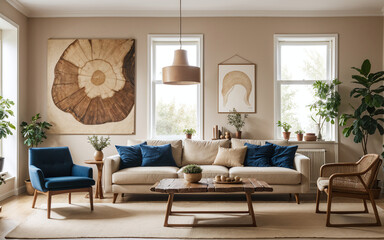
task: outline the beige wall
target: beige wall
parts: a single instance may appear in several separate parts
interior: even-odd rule
[[[273,51],[273,35],[277,33],[339,33],[339,78],[343,83],[339,89],[343,100],[341,111],[349,110],[347,101],[350,90],[354,87],[351,83],[352,66],[359,66],[365,58],[369,58],[373,65],[373,71],[381,71],[383,64],[383,19],[379,17],[358,17],[354,18],[188,18],[183,20],[183,28],[185,33],[204,33],[204,132],[206,140],[211,138],[211,129],[214,124],[225,125],[226,121],[226,114],[217,114],[217,64],[235,54],[239,54],[257,64],[257,113],[250,116],[244,129],[244,137],[258,139],[273,139],[274,117],[273,105],[274,97],[273,68],[274,64]],[[147,91],[147,35],[151,33],[176,33],[178,29],[178,22],[176,18],[39,18],[29,19],[28,30],[28,116],[40,112],[46,117],[47,80],[46,78],[47,40],[53,38],[135,38],[137,42],[137,117],[136,136],[112,136],[112,144],[124,144],[128,138],[140,138],[145,139],[147,135],[148,100]],[[93,150],[86,142],[86,136],[80,135],[51,135],[45,146],[69,145],[76,162],[91,158]],[[356,160],[361,154],[361,146],[353,143],[352,138],[345,139],[339,130],[339,161],[349,161]],[[373,152],[381,152],[382,137],[378,136],[370,137],[369,150]],[[105,151],[107,155],[116,153],[114,147],[110,147]]]
[[[27,111],[28,106],[27,105],[28,100],[27,95],[28,94],[27,87],[27,80],[28,76],[27,69],[27,52],[28,30],[28,19],[22,14],[16,10],[4,0],[0,0],[0,14],[4,16],[12,21],[18,25],[19,29],[19,69],[19,120],[24,119],[28,116]],[[24,185],[24,181],[27,175],[27,151],[22,145],[22,140],[23,139],[19,138],[20,145],[18,159],[18,168],[19,176],[17,186],[20,187]]]

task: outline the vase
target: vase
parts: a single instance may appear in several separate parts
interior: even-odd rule
[[[290,136],[291,132],[283,132],[283,136],[284,140],[289,140],[290,138]]]
[[[317,127],[318,133],[317,137],[317,141],[323,141],[322,136],[322,127],[321,129],[320,124],[318,124]]]
[[[200,181],[202,177],[202,173],[184,173],[184,178],[187,182],[191,183],[195,183]]]
[[[237,139],[241,139],[242,132],[241,131],[237,131],[235,136],[236,136]]]
[[[297,134],[297,141],[303,141],[303,134]]]
[[[101,151],[95,151],[94,156],[94,160],[97,161],[102,161],[104,156],[103,152]]]
[[[189,139],[193,138],[192,137],[192,134],[186,134],[186,138]]]

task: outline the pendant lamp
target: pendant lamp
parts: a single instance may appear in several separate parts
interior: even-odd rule
[[[187,56],[187,51],[182,49],[181,35],[182,31],[181,16],[181,0],[179,0],[180,4],[179,13],[179,25],[180,29],[179,34],[180,49],[174,51],[174,58],[173,65],[162,68],[163,80],[163,84],[174,85],[183,85],[200,84],[200,68],[195,66],[189,66]]]

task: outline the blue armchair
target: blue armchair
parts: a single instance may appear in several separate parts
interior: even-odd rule
[[[69,202],[71,205],[71,192],[89,192],[90,206],[93,211],[93,198],[92,187],[95,183],[92,177],[93,173],[91,168],[74,164],[73,163],[70,152],[68,147],[51,147],[49,148],[29,148],[29,173],[32,185],[35,188],[32,206],[34,209],[38,193],[42,193],[48,195],[47,212],[47,217],[50,218],[51,204],[51,196],[64,193],[69,193]]]

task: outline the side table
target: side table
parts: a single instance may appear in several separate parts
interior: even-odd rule
[[[95,198],[103,199],[104,198],[103,194],[102,185],[102,173],[104,162],[102,161],[88,160],[84,162],[87,164],[95,164],[97,167],[98,171],[98,175],[97,179],[96,184]]]

